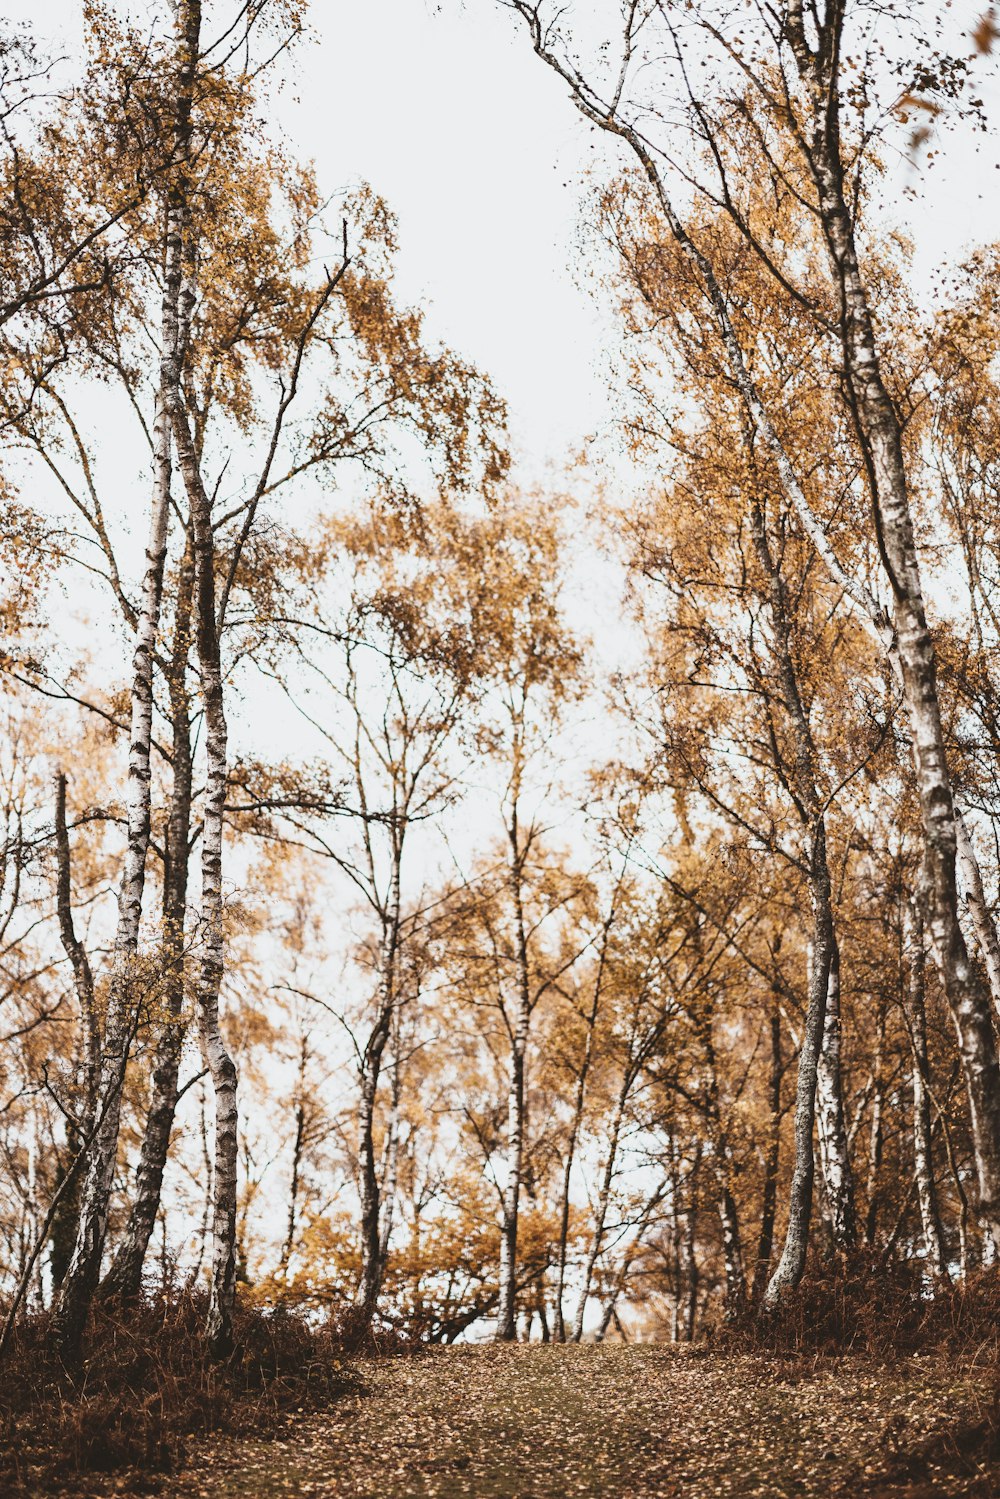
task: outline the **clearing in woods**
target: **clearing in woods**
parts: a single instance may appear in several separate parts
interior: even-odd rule
[[[713,1496],[814,1499],[854,1496],[900,1499],[1000,1494],[1000,1467],[985,1465],[983,1444],[959,1460],[952,1442],[932,1439],[958,1418],[975,1420],[991,1402],[996,1383],[988,1371],[929,1357],[911,1357],[887,1365],[856,1357],[797,1361],[641,1346],[490,1346],[430,1350],[410,1357],[357,1360],[346,1395],[327,1412],[302,1414],[275,1440],[217,1439],[201,1446],[170,1492],[209,1499],[295,1494],[363,1499],[407,1499],[411,1496],[472,1499],[644,1499]]]

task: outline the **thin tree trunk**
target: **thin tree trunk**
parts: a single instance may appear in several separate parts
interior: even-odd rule
[[[879,1177],[881,1166],[884,1140],[883,1119],[884,1086],[883,1079],[883,1060],[885,1029],[885,1006],[880,1004],[876,1025],[876,1038],[873,1068],[873,1083],[868,1158],[868,1179],[867,1183],[868,1205],[865,1224],[865,1243],[870,1246],[874,1244],[877,1230],[879,1199]]]
[[[693,1342],[696,1328],[699,1276],[695,1245],[696,1211],[692,1188],[692,1200],[683,1216],[683,1229],[680,1242],[680,1291],[681,1297],[680,1340],[689,1343]]]
[[[603,930],[603,937],[593,989],[591,1006],[586,1018],[586,1030],[583,1056],[577,1076],[569,1136],[563,1170],[557,1255],[554,1315],[554,1341],[561,1343],[567,1341],[563,1308],[569,1227],[571,1178],[584,1110],[587,1083],[593,1054],[593,1047],[611,926],[614,920],[613,904]]]
[[[297,1205],[299,1182],[299,1175],[305,1114],[302,1102],[296,1106],[295,1113],[296,1130],[293,1145],[292,1164],[286,1237],[282,1248],[280,1261],[283,1266],[288,1264],[293,1250],[297,1223]]]
[[[206,1335],[212,1355],[224,1358],[231,1349],[237,1263],[236,1232],[238,1151],[237,1072],[223,1039],[219,1021],[219,1001],[224,965],[222,866],[228,771],[228,739],[216,604],[214,535],[211,500],[205,490],[178,380],[167,389],[173,434],[190,511],[195,563],[195,604],[196,638],[205,718],[206,781],[203,808],[201,851],[201,951],[195,987],[201,1050],[212,1080],[215,1104],[215,1129],[213,1227],[213,1262]]]
[[[527,1007],[519,999],[516,1029],[513,1035],[507,1105],[507,1175],[503,1192],[496,1341],[514,1341],[516,1334],[515,1313],[517,1254],[520,1188],[523,1164],[524,1124],[524,1077],[529,1018]]]
[[[510,889],[514,916],[516,1004],[514,1024],[511,1035],[511,1058],[507,1105],[507,1175],[503,1194],[496,1341],[513,1341],[516,1336],[515,1312],[520,1189],[523,1167],[524,1129],[525,1068],[531,1014],[530,985],[526,932],[521,885],[522,874],[516,796],[508,832],[510,847]]]
[[[163,950],[166,1014],[154,1057],[150,1102],[136,1176],[135,1197],[122,1241],[102,1286],[103,1294],[134,1298],[141,1286],[144,1262],[160,1206],[162,1185],[179,1094],[179,1074],[185,1031],[183,1016],[185,993],[185,941],[192,792],[191,707],[187,684],[188,655],[190,646],[192,590],[194,573],[192,550],[189,543],[182,562],[168,684],[172,724],[172,765],[173,779],[167,829],[163,900],[164,920]]]
[[[932,1278],[940,1282],[946,1278],[946,1257],[933,1168],[925,999],[925,961],[923,932],[918,909],[907,900],[903,911],[907,926],[906,943],[909,960],[909,1027],[913,1058],[912,1071],[914,1171],[921,1221],[925,1258]]]
[[[742,1309],[746,1299],[746,1280],[743,1260],[742,1243],[736,1206],[729,1184],[730,1164],[728,1158],[723,1162],[723,1166],[718,1203],[722,1239],[724,1267],[726,1280],[725,1313],[727,1320],[736,1317]]]
[[[72,906],[71,853],[66,817],[66,776],[61,771],[56,778],[56,802],[55,825],[58,868],[57,891],[57,911],[61,941],[72,968],[79,1011],[82,1054],[79,1076],[80,1087],[75,1120],[66,1119],[66,1155],[68,1161],[76,1161],[83,1138],[89,1135],[95,1117],[101,1050],[100,1029],[95,1000],[93,977],[87,953],[76,934]],[[73,1169],[72,1179],[63,1190],[63,1182],[70,1168],[60,1163],[57,1182],[57,1207],[52,1219],[50,1238],[50,1270],[54,1290],[58,1291],[64,1281],[78,1233],[80,1214],[80,1172],[78,1163]]]
[[[769,1130],[767,1147],[765,1156],[761,1206],[761,1221],[751,1293],[752,1302],[756,1305],[760,1300],[766,1287],[773,1250],[780,1154],[781,1096],[783,1069],[780,1007],[775,997],[770,1016]]]
[[[380,1041],[377,1029],[372,1034],[365,1056],[366,1069],[361,1083],[360,1104],[359,1162],[361,1175],[360,1229],[361,1235],[361,1272],[355,1298],[355,1305],[368,1317],[373,1313],[379,1290],[379,1229],[380,1197],[374,1136],[375,1105],[381,1054],[385,1043]]]
[[[836,1249],[849,1250],[855,1246],[857,1235],[853,1183],[844,1115],[841,1064],[841,1002],[839,945],[834,934],[831,949],[831,959],[822,1045],[817,1067],[817,1128],[826,1197],[829,1209],[833,1242]]]
[[[398,957],[401,908],[401,841],[397,838],[394,844],[390,904],[383,932],[380,957],[381,983],[377,1015],[362,1058],[359,1158],[361,1174],[361,1272],[354,1302],[366,1319],[371,1319],[381,1287],[383,1260],[381,1250],[381,1194],[374,1136],[376,1101],[384,1050],[390,1038],[396,1003],[396,969]]]
[[[823,22],[815,53],[801,32],[790,38],[800,71],[812,95],[812,137],[804,145],[817,193],[820,219],[841,304],[840,326],[848,396],[869,479],[879,551],[894,598],[892,651],[897,661],[909,721],[924,835],[922,898],[926,925],[956,1029],[966,1082],[979,1189],[979,1215],[984,1231],[1000,1250],[1000,1072],[988,993],[969,954],[960,922],[956,867],[960,836],[937,686],[936,653],[927,620],[904,461],[900,418],[884,381],[845,188],[839,129],[839,73],[843,12],[838,9]],[[962,864],[976,861],[969,841]]]
[[[150,825],[154,655],[161,609],[170,501],[171,431],[168,390],[179,381],[179,316],[187,187],[185,175],[190,143],[192,98],[201,26],[201,0],[182,0],[177,11],[177,73],[174,130],[174,169],[167,200],[164,287],[161,310],[161,368],[154,436],[154,485],[146,568],[136,631],[132,673],[126,853],[118,897],[119,911],[112,976],[103,1036],[97,1110],[101,1123],[91,1147],[75,1248],[64,1279],[54,1321],[54,1336],[70,1357],[77,1355],[87,1313],[99,1279],[119,1137],[120,1103],[136,1004],[134,962],[138,946]]]
[[[785,1294],[799,1283],[805,1266],[813,1192],[813,1130],[817,1067],[822,1041],[834,936],[831,912],[831,893],[825,846],[825,832],[821,821],[815,829],[810,859],[811,887],[814,924],[810,981],[810,998],[799,1057],[794,1134],[795,1142],[795,1161],[789,1195],[788,1221],[782,1255],[769,1283],[763,1299],[764,1309],[773,1310]]]
[[[379,1243],[380,1277],[384,1277],[392,1231],[398,1185],[398,1172],[401,1090],[401,1060],[399,1055],[397,1027],[396,1053],[392,1075],[391,1109],[382,1174]]]
[[[602,1249],[605,1227],[615,1172],[620,1134],[627,1100],[635,1078],[635,1067],[631,1054],[626,1063],[608,1134],[608,1147],[602,1176],[590,1245],[584,1266],[582,1286],[574,1320],[572,1342],[579,1343],[582,1339],[585,1315],[595,1268]]]
[[[89,1129],[97,1103],[98,1082],[101,1048],[100,1026],[96,1007],[93,977],[87,953],[75,930],[72,905],[71,854],[66,817],[66,775],[60,771],[56,779],[56,806],[55,825],[58,869],[57,892],[57,910],[61,942],[71,964],[80,1015],[83,1046],[82,1071],[82,1108],[80,1119],[85,1131]]]

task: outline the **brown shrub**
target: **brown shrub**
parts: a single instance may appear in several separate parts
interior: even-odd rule
[[[712,1332],[717,1343],[738,1350],[794,1354],[838,1354],[856,1352],[880,1357],[932,1351],[979,1357],[988,1363],[1000,1360],[1000,1269],[994,1267],[971,1276],[958,1285],[927,1286],[918,1263],[887,1260],[874,1251],[863,1251],[827,1262],[814,1257],[798,1289],[789,1295],[774,1315],[752,1308]]]
[[[286,1412],[333,1400],[358,1384],[357,1376],[343,1365],[344,1356],[363,1350],[399,1351],[401,1341],[389,1335],[369,1334],[353,1315],[315,1327],[289,1312],[238,1308],[235,1325],[235,1352],[226,1362],[214,1363],[206,1353],[202,1333],[206,1303],[201,1295],[184,1293],[134,1303],[97,1305],[88,1326],[83,1359],[78,1370],[69,1370],[52,1350],[48,1313],[30,1315],[19,1323],[0,1369],[0,1492],[93,1492],[93,1475],[132,1469],[134,1476],[172,1471],[181,1463],[191,1437],[215,1431],[267,1433],[278,1429]]]

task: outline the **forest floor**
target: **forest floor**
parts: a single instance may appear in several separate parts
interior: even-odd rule
[[[261,1499],[288,1494],[349,1499],[612,1499],[699,1499],[721,1495],[731,1499],[830,1499],[834,1496],[891,1499],[1000,1494],[1000,1463],[983,1440],[955,1441],[956,1423],[974,1423],[987,1413],[996,1390],[995,1372],[928,1355],[886,1363],[855,1356],[802,1361],[607,1343],[602,1346],[477,1346],[431,1350],[412,1356],[352,1361],[348,1391],[330,1410],[294,1417],[276,1439],[214,1438],[197,1446],[186,1469],[165,1482],[169,1493],[191,1499]]]

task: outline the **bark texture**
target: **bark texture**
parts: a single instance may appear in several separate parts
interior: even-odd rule
[[[511,1050],[507,1105],[507,1175],[503,1192],[498,1303],[496,1341],[513,1341],[516,1336],[515,1311],[519,1207],[523,1162],[525,1113],[525,1067],[531,1015],[531,1003],[526,931],[521,888],[521,856],[516,808],[509,827],[511,852],[510,885],[514,919],[515,963],[515,997],[513,1023],[509,1022]]]
[[[183,245],[187,206],[187,167],[190,148],[192,102],[201,26],[201,0],[183,0],[176,10],[176,64],[174,141],[165,215],[164,284],[160,318],[161,364],[154,434],[154,481],[146,567],[138,616],[132,669],[126,848],[118,898],[119,914],[102,1048],[97,1107],[99,1126],[91,1146],[83,1189],[78,1234],[56,1308],[54,1333],[70,1357],[76,1355],[89,1306],[99,1280],[118,1145],[121,1091],[136,1021],[135,962],[139,940],[150,826],[154,656],[160,621],[170,502],[171,450],[170,390],[180,379],[180,302],[183,273]]]
[[[925,1257],[929,1272],[936,1281],[946,1278],[946,1255],[933,1166],[925,1001],[925,956],[923,927],[918,910],[907,901],[904,911],[906,923],[906,946],[909,964],[908,1013],[912,1053],[912,1080],[914,1171],[920,1214]]]
[[[834,1246],[839,1250],[849,1250],[856,1245],[857,1230],[853,1182],[843,1104],[841,1053],[840,961],[839,945],[833,937],[823,1037],[817,1068],[817,1133],[820,1149],[824,1186]]]
[[[189,544],[182,563],[168,684],[172,723],[172,758],[173,780],[168,817],[163,899],[164,1018],[154,1057],[150,1099],[136,1177],[135,1194],[122,1241],[102,1285],[103,1294],[133,1297],[140,1291],[145,1258],[156,1221],[179,1091],[179,1072],[186,1028],[184,1009],[186,988],[185,947],[192,790],[191,704],[187,684],[188,654],[190,649],[193,557]]]
[[[397,1000],[397,978],[401,925],[401,869],[405,827],[394,823],[392,830],[392,861],[389,884],[389,899],[382,916],[379,963],[380,980],[375,1019],[361,1058],[361,1088],[359,1126],[359,1161],[361,1180],[361,1272],[354,1301],[367,1319],[371,1317],[380,1291],[385,1259],[382,1246],[383,1205],[375,1138],[375,1115],[377,1094],[385,1050],[390,1039]]]
[[[801,1281],[808,1246],[814,1178],[813,1137],[817,1069],[822,1042],[834,941],[831,911],[831,896],[824,830],[821,823],[815,832],[810,862],[813,927],[809,1002],[799,1058],[794,1129],[795,1161],[789,1192],[788,1222],[782,1254],[762,1300],[765,1308],[773,1311],[786,1293]]]
[[[237,1136],[237,1070],[225,1044],[220,1025],[219,1006],[224,967],[223,845],[228,772],[228,738],[216,603],[214,535],[211,500],[205,489],[178,381],[169,390],[173,433],[190,512],[195,564],[195,630],[205,721],[206,780],[204,793],[201,850],[201,944],[195,990],[201,1051],[212,1081],[215,1107],[215,1138],[213,1184],[213,1260],[206,1334],[213,1355],[224,1358],[231,1350],[237,1262],[236,1230],[238,1141]]]
[[[570,1212],[571,1180],[584,1109],[588,1079],[593,1057],[595,1031],[599,1011],[611,929],[615,915],[613,903],[602,931],[602,940],[589,1008],[585,1018],[586,1027],[583,1053],[577,1074],[569,1134],[563,1171],[554,1301],[554,1341],[566,1342],[566,1331],[564,1314],[565,1280]]]
[[[927,930],[955,1024],[966,1082],[979,1187],[979,1215],[984,1232],[1000,1248],[1000,1075],[989,996],[968,951],[960,921],[956,863],[960,839],[959,818],[952,787],[938,691],[935,649],[927,620],[902,446],[902,423],[885,383],[845,185],[840,136],[839,80],[843,11],[836,6],[820,28],[814,48],[801,28],[793,25],[789,37],[810,107],[809,134],[803,144],[817,194],[817,205],[840,307],[840,331],[848,395],[871,491],[876,538],[893,597],[893,645],[907,711],[923,828],[924,854],[921,893]],[[965,859],[975,864],[971,843],[967,843]]]
[[[761,1202],[761,1219],[751,1293],[753,1303],[758,1304],[767,1286],[774,1244],[781,1131],[783,1061],[782,1054],[780,1005],[776,995],[770,1016],[769,1127],[767,1146],[764,1158],[764,1173]]]

